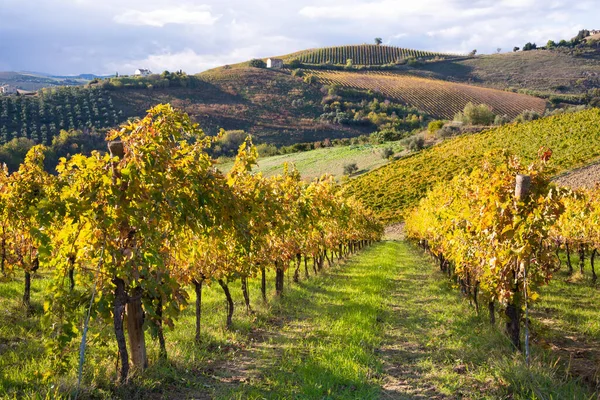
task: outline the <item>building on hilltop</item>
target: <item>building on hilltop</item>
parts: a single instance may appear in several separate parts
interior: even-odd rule
[[[0,94],[4,95],[17,94],[17,88],[13,86],[9,85],[1,85],[0,88]]]
[[[270,58],[267,61],[267,68],[278,69],[283,68],[284,64],[283,60],[282,59]]]
[[[135,76],[143,76],[143,77],[151,75],[153,73],[148,69],[137,69],[134,73]]]

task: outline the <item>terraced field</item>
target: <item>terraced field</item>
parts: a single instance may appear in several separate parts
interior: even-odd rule
[[[379,71],[359,72],[312,70],[306,72],[315,75],[320,83],[380,92],[389,97],[414,107],[436,117],[452,119],[456,113],[463,110],[465,105],[470,102],[477,104],[488,104],[496,114],[506,115],[513,118],[525,110],[534,110],[540,113],[544,112],[546,108],[545,100],[521,94],[432,79],[422,78],[400,73]]]

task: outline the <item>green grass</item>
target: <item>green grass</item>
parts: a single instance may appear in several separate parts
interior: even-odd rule
[[[449,140],[418,153],[391,163],[359,177],[348,184],[348,192],[355,195],[376,212],[379,216],[388,221],[402,220],[404,212],[414,206],[435,183],[449,180],[459,172],[481,166],[485,156],[492,151],[496,151],[495,159],[501,158],[497,150],[506,149],[528,161],[536,158],[540,147],[546,146],[553,150],[551,164],[558,172],[568,170],[587,164],[600,156],[600,109],[593,109],[550,117],[523,124],[511,124],[486,131]]]
[[[271,176],[282,172],[284,163],[294,164],[299,171],[303,179],[310,180],[326,173],[330,174],[339,180],[344,176],[343,170],[344,164],[355,162],[359,169],[358,174],[365,173],[388,163],[387,159],[382,159],[381,152],[383,148],[391,147],[397,153],[404,149],[399,141],[375,145],[366,144],[324,148],[308,151],[268,157],[259,159],[256,171],[262,172],[266,176]],[[227,162],[220,165],[221,170],[227,171],[232,167],[233,162]]]
[[[158,362],[157,345],[148,336],[150,368],[126,386],[114,386],[116,353],[110,328],[93,324],[91,334],[106,330],[107,346],[101,346],[98,338],[90,338],[81,398],[114,398],[321,399],[436,398],[500,399],[587,399],[593,395],[586,387],[566,375],[563,363],[541,345],[534,345],[532,366],[528,370],[521,355],[512,352],[508,341],[497,326],[490,326],[484,311],[480,316],[427,258],[409,243],[389,241],[377,244],[340,265],[325,269],[321,275],[290,285],[288,279],[284,298],[264,306],[260,300],[256,280],[251,281],[251,294],[257,313],[250,315],[244,313],[239,285],[232,286],[237,308],[233,332],[224,330],[224,301],[219,287],[206,289],[203,345],[195,346],[193,342],[193,309],[187,309],[174,330],[166,332],[170,362]],[[39,315],[42,300],[41,292],[48,279],[34,279],[34,301],[38,314],[30,319],[24,318],[19,303],[22,282],[0,283],[0,398],[54,398],[59,394],[68,395],[74,392],[74,372],[42,384],[33,374],[49,365],[40,341]],[[563,300],[561,282],[549,288],[566,310],[575,304]],[[558,313],[556,319],[569,318],[566,314]]]

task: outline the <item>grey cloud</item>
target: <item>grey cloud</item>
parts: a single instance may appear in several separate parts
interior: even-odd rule
[[[295,2],[268,0],[247,1],[237,0],[216,1],[160,0],[63,0],[33,1],[1,0],[0,9],[0,70],[35,70],[61,74],[129,72],[132,67],[147,66],[156,70],[181,68],[193,73],[225,63],[232,63],[255,57],[263,57],[288,53],[311,47],[370,42],[374,36],[382,37],[389,44],[422,49],[465,52],[475,48],[482,52],[493,52],[498,47],[510,49],[527,41],[545,42],[574,36],[579,28],[598,28],[592,11],[598,7],[598,1],[582,0],[574,8],[572,2],[533,0],[479,0],[422,0],[415,2],[392,0],[302,0]]]

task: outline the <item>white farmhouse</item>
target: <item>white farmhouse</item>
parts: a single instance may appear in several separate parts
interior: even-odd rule
[[[279,69],[283,68],[284,64],[283,60],[282,59],[270,58],[267,61],[267,68],[278,69]]]
[[[9,85],[1,85],[0,88],[0,94],[5,95],[16,94],[17,92],[17,88],[13,86]]]
[[[148,69],[137,69],[134,73],[135,76],[141,76],[143,77],[151,75],[153,73]]]

